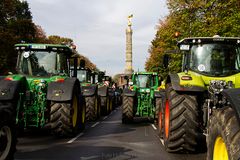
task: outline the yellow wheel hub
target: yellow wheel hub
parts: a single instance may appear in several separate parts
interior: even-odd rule
[[[226,145],[224,142],[223,138],[219,136],[218,136],[215,141],[214,148],[213,156],[213,160],[228,160],[228,155]]]
[[[77,123],[78,109],[77,97],[75,96],[74,95],[73,102],[73,107],[74,113],[73,111],[72,121],[73,127],[75,127]]]

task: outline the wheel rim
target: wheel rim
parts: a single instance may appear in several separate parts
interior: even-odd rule
[[[73,127],[75,127],[77,123],[78,109],[78,105],[76,96],[74,96],[73,101],[73,110],[74,110],[72,118]]]
[[[214,148],[213,156],[213,160],[228,160],[228,155],[226,145],[224,142],[223,138],[219,136],[218,136],[215,141]]]
[[[3,126],[0,131],[0,145],[1,143],[0,152],[0,159],[6,159],[6,156],[7,158],[9,152],[10,152],[12,141],[12,135],[11,130],[9,126]]]
[[[169,101],[167,99],[165,106],[165,136],[168,140],[169,134],[169,129],[170,115],[169,105]]]

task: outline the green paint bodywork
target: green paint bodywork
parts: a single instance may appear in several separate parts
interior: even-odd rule
[[[129,89],[136,92],[137,103],[136,116],[154,118],[155,112],[155,105],[154,92],[157,91],[158,91],[159,84],[158,80],[158,76],[156,72],[137,72],[132,74],[132,79],[133,85],[129,87]],[[150,76],[151,82],[151,84],[147,87],[141,87],[137,82],[137,78],[139,75],[143,75]]]
[[[47,90],[49,82],[55,82],[59,80],[64,80],[70,76],[65,74],[61,74],[47,77],[35,76],[26,75],[19,72],[19,74],[11,75],[6,76],[10,78],[14,81],[21,81],[21,89],[19,95],[19,99],[17,107],[17,113],[16,120],[17,124],[22,128],[30,128],[32,127],[37,128],[41,128],[45,126],[49,121],[50,103],[47,99]],[[49,47],[56,49],[56,51],[64,52],[64,54],[73,55],[74,53],[71,48],[65,45],[42,44],[16,44],[15,46],[16,50],[24,51],[35,50],[49,50]],[[34,50],[31,46],[35,46]]]

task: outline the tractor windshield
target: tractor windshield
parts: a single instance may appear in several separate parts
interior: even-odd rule
[[[234,74],[240,72],[240,47],[231,44],[227,44],[211,43],[213,44],[193,45],[191,48],[190,65],[190,69],[200,73],[205,74],[211,76],[226,76]]]
[[[141,75],[136,75],[135,84],[141,88],[148,88],[153,86],[153,79],[152,75],[143,74]]]
[[[87,80],[87,71],[85,70],[78,70],[77,73],[77,78],[78,78],[80,82],[86,82]]]
[[[52,51],[24,51],[19,54],[18,70],[21,73],[32,76],[50,76],[62,74],[67,74],[68,72],[67,61],[66,57],[63,53],[59,53]]]

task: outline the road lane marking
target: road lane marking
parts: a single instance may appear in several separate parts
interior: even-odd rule
[[[156,126],[153,124],[151,124],[152,128],[155,130],[157,130]]]
[[[164,140],[160,138],[159,139],[163,146],[166,146],[164,144]]]
[[[78,134],[78,135],[67,142],[69,144],[73,143],[76,139],[84,135],[84,133],[82,133]]]
[[[109,117],[107,116],[106,116],[102,119],[104,120]]]
[[[97,122],[90,127],[92,128],[98,125],[100,122]]]
[[[149,136],[148,131],[147,129],[149,128],[145,127],[145,135],[146,137]]]

